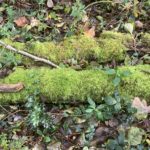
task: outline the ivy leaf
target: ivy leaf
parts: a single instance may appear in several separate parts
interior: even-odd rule
[[[48,136],[44,136],[44,140],[47,144],[48,143],[51,141],[51,138]]]
[[[138,145],[141,144],[143,136],[145,133],[145,131],[144,130],[137,127],[131,127],[128,133],[128,142],[131,144],[129,145],[136,146]]]
[[[125,77],[129,76],[130,74],[131,76],[131,72],[128,70],[125,71],[121,74]]]
[[[93,111],[93,109],[89,109],[91,108],[87,109],[86,108],[86,113],[92,113]]]
[[[106,70],[106,72],[108,75],[112,75],[116,74],[116,71],[113,69],[110,69]]]
[[[118,86],[121,80],[119,77],[115,77],[115,79],[113,81],[114,86]]]
[[[96,107],[96,105],[94,101],[90,98],[88,98],[88,103],[90,104],[90,108],[91,108],[95,109]]]
[[[105,100],[106,104],[112,106],[110,105],[115,105],[117,102],[113,97],[109,96],[107,96]]]
[[[107,149],[114,150],[118,144],[117,141],[110,139],[109,141],[108,139],[107,145]]]

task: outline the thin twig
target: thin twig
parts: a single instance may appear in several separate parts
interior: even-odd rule
[[[110,1],[106,0],[101,0],[103,1],[98,1],[91,3],[84,8],[85,10],[94,5],[98,5],[102,3],[108,3],[113,4],[111,3],[115,4],[119,4],[124,7],[121,3],[117,2]]]
[[[112,1],[98,1],[91,3],[85,7],[85,10],[90,7],[94,5],[96,5],[102,3],[112,3]]]
[[[48,60],[43,58],[38,57],[27,52],[20,50],[18,50],[11,46],[4,43],[5,42],[0,41],[0,45],[4,47],[9,50],[22,55],[35,60],[36,61],[42,62],[56,68],[59,68],[59,66]]]

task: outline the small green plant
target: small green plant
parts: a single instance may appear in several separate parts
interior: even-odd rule
[[[29,112],[27,119],[27,124],[28,122],[29,126],[31,126],[33,130],[35,130],[37,134],[41,136],[45,142],[50,142],[51,140],[51,139],[48,135],[48,133],[54,131],[55,129],[55,125],[53,123],[51,116],[47,114],[43,103],[42,105],[39,101],[39,93],[36,91],[35,93],[27,98],[28,100],[27,104],[26,102],[26,107]]]
[[[117,150],[115,149],[119,150],[123,150],[123,148],[125,145],[126,144],[125,133],[124,131],[120,131],[118,137],[115,139],[109,139],[106,144],[106,148],[109,150]]]
[[[77,22],[81,20],[82,20],[83,17],[85,13],[84,7],[85,9],[85,7],[80,0],[76,0],[76,1],[72,7],[72,9],[71,16],[75,18]]]
[[[1,134],[0,135],[0,148],[4,148],[2,149],[7,150],[9,145],[9,140],[7,140],[7,135],[3,133]]]
[[[9,140],[7,136],[7,134],[2,133],[0,136],[0,150],[1,148],[5,150],[11,150],[9,149],[14,150],[28,150],[28,148],[29,147],[25,146],[26,140],[27,142],[27,137],[22,137],[18,139],[14,140]]]
[[[5,52],[5,50],[2,50],[0,53],[0,68],[4,67],[15,66],[16,66],[21,63],[19,60],[17,60],[14,54],[10,52]]]
[[[120,83],[123,78],[128,76],[132,73],[130,71],[126,70],[127,71],[122,71],[122,72],[117,69],[106,69],[106,74],[107,74],[113,77],[115,79],[112,80],[115,87],[118,87]]]
[[[40,5],[44,5],[46,1],[47,0],[34,0],[35,2],[36,3]]]
[[[116,150],[131,149],[136,150],[134,149],[140,150],[144,149],[144,146],[142,142],[144,138],[145,132],[143,129],[136,127],[132,127],[128,130],[128,134],[127,135],[124,129],[122,129],[119,131],[119,135],[116,138],[112,139],[108,139],[108,140],[105,145],[108,150]]]
[[[73,21],[71,25],[70,24],[70,29],[69,30],[66,34],[66,36],[70,36],[73,35],[76,30],[77,23],[82,20],[82,19],[84,16],[86,12],[85,11],[85,7],[80,0],[76,0],[76,1],[72,7],[72,10],[70,16],[74,17],[73,18]]]

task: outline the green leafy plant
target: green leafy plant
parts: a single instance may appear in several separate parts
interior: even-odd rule
[[[21,63],[19,60],[17,60],[14,54],[10,52],[5,52],[5,50],[2,50],[0,53],[0,68],[4,67],[15,66],[16,66]]]
[[[26,107],[29,112],[27,119],[28,124],[35,130],[37,134],[41,136],[45,142],[50,142],[51,140],[51,139],[48,135],[48,133],[54,131],[55,129],[55,125],[53,123],[51,116],[47,114],[43,103],[42,105],[39,101],[39,93],[37,90],[35,93],[27,98],[28,100],[27,104],[26,102]]]
[[[119,150],[123,150],[123,148],[125,145],[126,144],[125,133],[124,131],[119,131],[119,134],[117,138],[115,139],[109,139],[106,144],[106,148],[109,150],[117,150],[115,149]]]
[[[82,19],[85,13],[84,7],[85,9],[85,7],[80,0],[76,0],[76,1],[72,7],[72,9],[71,16],[75,18],[76,20],[77,21],[83,20]]]
[[[8,149],[15,150],[28,150],[28,148],[29,147],[25,146],[26,140],[27,142],[27,137],[22,137],[18,139],[14,140],[9,140],[7,136],[7,134],[2,133],[0,136],[0,148],[1,148],[5,150],[10,150]]]
[[[76,1],[72,7],[72,10],[70,16],[71,16],[73,17],[73,21],[71,25],[70,24],[70,29],[69,30],[66,34],[66,36],[70,36],[73,35],[73,34],[76,30],[77,23],[80,21],[81,21],[85,14],[86,13],[84,7],[85,9],[85,7],[80,0],[76,0]]]

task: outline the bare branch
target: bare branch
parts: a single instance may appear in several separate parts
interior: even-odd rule
[[[36,61],[42,62],[56,68],[59,68],[59,66],[48,60],[43,58],[38,57],[27,52],[20,50],[18,50],[11,46],[4,43],[5,42],[0,41],[0,45],[11,51],[16,52],[14,53],[20,54],[27,57],[32,59]]]
[[[1,92],[4,93],[9,93],[14,92],[18,92],[24,88],[23,84],[22,83],[18,83],[16,84],[0,84],[0,94]]]

